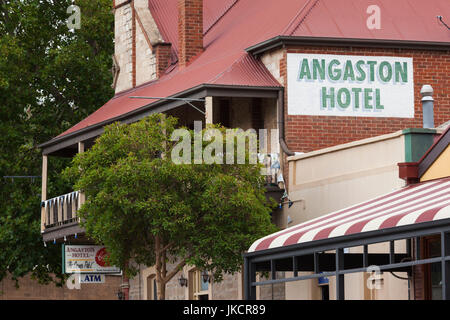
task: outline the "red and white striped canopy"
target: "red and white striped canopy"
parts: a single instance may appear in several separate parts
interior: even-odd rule
[[[283,230],[260,239],[253,243],[249,250],[251,252],[285,246],[317,240],[342,236],[358,233],[437,220],[450,218],[450,178],[445,178],[408,186],[401,189],[376,198],[305,222]]]

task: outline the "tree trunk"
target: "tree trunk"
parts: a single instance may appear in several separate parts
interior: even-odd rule
[[[166,283],[160,280],[161,281],[157,281],[157,292],[158,300],[165,300]]]
[[[158,300],[165,300],[165,285],[166,283],[163,274],[166,273],[162,270],[163,266],[162,259],[164,259],[164,255],[162,251],[161,250],[161,242],[159,236],[155,236],[155,248],[156,268],[156,272],[157,292]]]
[[[177,266],[172,269],[169,273],[167,272],[166,255],[167,251],[171,244],[164,245],[161,240],[160,236],[155,236],[155,260],[156,274],[157,292],[158,300],[165,300],[166,284],[185,266],[187,257],[181,260]]]

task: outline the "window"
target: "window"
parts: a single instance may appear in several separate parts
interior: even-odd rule
[[[425,299],[430,300],[442,300],[442,279],[441,262],[436,262],[438,263],[426,264],[424,268]],[[432,258],[441,256],[441,248],[440,236],[434,237],[427,237],[423,239],[424,246],[424,250],[425,258]]]
[[[260,98],[254,98],[252,101],[251,109],[252,119],[252,128],[256,130],[258,132],[259,129],[263,129],[264,127],[263,110],[262,103],[262,99]]]
[[[155,275],[149,275],[151,276],[147,277],[147,300],[157,300],[157,286],[156,279]]]
[[[198,270],[194,270],[189,273],[190,299],[195,300],[209,300],[209,282],[203,280],[202,273],[202,272]]]
[[[228,128],[231,126],[230,117],[230,101],[228,100],[223,100],[223,99],[219,101],[219,108],[220,116],[219,123],[223,126]]]

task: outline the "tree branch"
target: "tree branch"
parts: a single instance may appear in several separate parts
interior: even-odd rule
[[[186,256],[188,257],[183,258],[173,270],[168,273],[164,280],[166,283],[172,279],[186,264],[186,260],[191,256]]]
[[[166,245],[166,246],[161,249],[161,251],[165,252],[167,250],[173,246],[173,242]]]

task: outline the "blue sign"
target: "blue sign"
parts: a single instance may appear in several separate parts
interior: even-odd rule
[[[324,285],[328,285],[329,283],[329,279],[326,277],[319,277],[318,280],[318,284],[319,286]]]
[[[105,281],[105,276],[101,274],[80,274],[80,283],[86,284],[91,283],[104,283]]]

